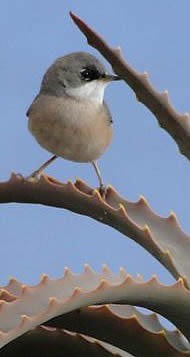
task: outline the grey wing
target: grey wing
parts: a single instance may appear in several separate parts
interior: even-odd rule
[[[111,125],[113,122],[112,117],[109,109],[105,101],[103,101],[103,104],[106,111],[108,115],[108,119]]]

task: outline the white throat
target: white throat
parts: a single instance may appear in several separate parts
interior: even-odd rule
[[[80,99],[84,101],[93,101],[97,103],[98,104],[102,104],[103,102],[104,96],[104,92],[106,85],[107,87],[108,82],[97,80],[93,80],[93,81],[85,83],[85,84],[79,87],[75,88],[67,88],[66,91],[67,94],[78,99]]]

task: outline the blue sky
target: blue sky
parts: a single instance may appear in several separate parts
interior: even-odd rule
[[[49,158],[49,154],[38,145],[27,130],[26,110],[39,90],[40,82],[44,72],[56,58],[73,51],[87,51],[101,58],[95,50],[88,46],[84,37],[76,28],[67,14],[71,9],[106,38],[111,45],[120,46],[127,61],[140,72],[148,71],[154,87],[160,91],[168,89],[170,99],[176,109],[181,113],[189,110],[190,96],[189,68],[190,60],[189,37],[189,22],[190,4],[188,0],[181,2],[166,0],[155,2],[148,0],[141,2],[136,0],[111,2],[109,0],[90,2],[86,0],[80,1],[41,0],[29,2],[8,0],[0,3],[1,39],[0,43],[1,63],[1,92],[0,101],[1,109],[0,132],[1,162],[0,181],[8,180],[11,171],[27,175]],[[29,284],[37,283],[41,273],[46,273],[53,277],[58,277],[62,274],[64,265],[76,272],[83,270],[83,264],[87,262],[96,270],[101,270],[101,264],[106,263],[116,273],[121,265],[134,276],[140,271],[147,280],[155,272],[164,283],[173,281],[169,274],[159,263],[140,247],[116,231],[93,220],[64,210],[36,205],[9,204],[0,206],[0,220],[1,234],[0,285],[6,284],[8,277],[14,276],[19,280]],[[136,201],[140,194],[144,195],[153,209],[160,215],[167,216],[171,209],[175,211],[182,227],[189,232],[190,166],[186,158],[179,154],[177,146],[167,133],[159,128],[153,115],[141,104],[137,102],[133,93],[123,82],[117,82],[106,88],[106,100],[111,110],[114,122],[114,136],[111,146],[99,162],[104,180],[112,185],[129,200]],[[77,164],[60,159],[47,168],[47,173],[64,182],[79,177],[96,188],[97,182],[93,169],[87,164]],[[102,59],[110,71],[110,66]]]

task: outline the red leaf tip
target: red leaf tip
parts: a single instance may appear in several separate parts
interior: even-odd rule
[[[70,16],[73,20],[78,19],[80,18],[71,11],[69,11],[69,14]]]

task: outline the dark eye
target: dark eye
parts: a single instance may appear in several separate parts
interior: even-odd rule
[[[80,73],[81,73],[81,76],[83,80],[88,81],[94,80],[97,79],[101,77],[101,75],[97,69],[91,68],[85,68],[83,69],[82,69]]]

